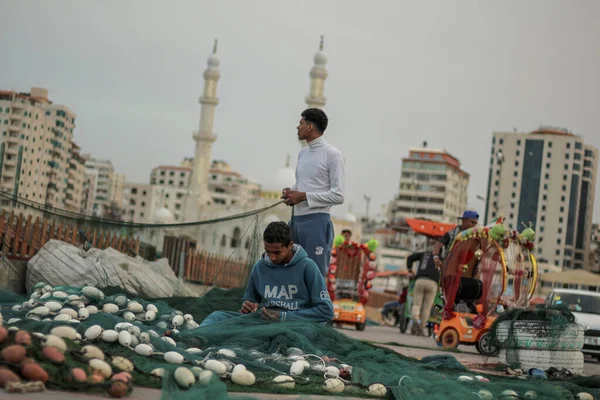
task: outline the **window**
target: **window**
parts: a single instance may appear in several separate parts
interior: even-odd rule
[[[562,234],[562,228],[558,228],[558,233],[561,234]]]
[[[548,143],[548,147],[552,148],[552,143],[550,140]]]
[[[131,194],[137,194],[137,188],[132,188],[131,190]]]
[[[569,143],[568,144],[567,142],[566,147],[568,150],[571,146],[571,144]]]
[[[499,144],[502,145],[503,144],[503,140],[502,137],[499,141]]]
[[[518,177],[518,171],[514,171],[513,175],[514,177]],[[499,173],[501,171],[498,170],[497,172]]]
[[[544,177],[545,179],[549,179],[549,175],[547,172]]]
[[[580,170],[580,164],[574,164],[573,166],[573,170],[578,171]]]
[[[517,186],[517,182],[513,182],[513,187],[516,188]]]
[[[227,239],[226,235],[222,235],[221,241],[220,243],[221,247],[225,247],[227,243]]]
[[[581,153],[575,153],[574,155],[574,159],[577,160],[581,160],[582,156],[581,157]]]
[[[542,211],[546,211],[546,205],[542,205]]]
[[[170,171],[169,176],[174,176],[174,171]]]
[[[519,162],[517,159],[515,162],[515,166],[519,166]]]
[[[563,185],[562,187],[562,191],[566,191],[566,185]]]
[[[591,150],[587,149],[586,149],[584,153],[584,156],[587,157],[593,157],[593,152]]]
[[[520,156],[520,152],[518,149],[516,152],[516,156]]]
[[[564,170],[568,170],[568,166],[569,168],[568,164],[564,164]]]
[[[584,167],[591,167],[592,165],[591,161],[588,160],[584,160]]]
[[[550,163],[546,163],[546,169],[550,169]]]
[[[564,212],[564,208],[562,205],[560,208],[560,212]]]
[[[556,257],[557,256],[560,256],[560,249],[557,249],[555,252]]]
[[[565,182],[568,178],[568,176],[567,175],[563,175],[563,179]]]
[[[561,238],[557,238],[556,244],[557,243],[559,245],[562,243]]]
[[[566,198],[565,196],[561,196],[561,201],[564,202]]]
[[[499,182],[497,179],[495,182],[495,186],[499,186]]]
[[[565,155],[565,159],[570,159],[570,157],[569,153],[566,153]]]
[[[582,143],[580,142],[576,142],[575,145],[575,149],[579,150],[582,149]]]
[[[563,223],[563,217],[559,217],[559,223]]]
[[[516,144],[518,145],[516,146],[520,146],[521,144],[521,140],[517,140]]]
[[[513,192],[511,195],[512,198],[516,198],[516,193]]]
[[[547,196],[545,193],[543,196],[543,200],[546,201],[547,200]]]
[[[590,171],[583,171],[583,177],[586,178],[591,178],[591,174]]]
[[[548,184],[544,184],[544,189],[547,190],[548,190]]]
[[[545,221],[545,216],[542,215],[540,218],[540,221],[543,221],[541,222]]]
[[[547,158],[551,158],[551,154],[549,151],[547,154]]]

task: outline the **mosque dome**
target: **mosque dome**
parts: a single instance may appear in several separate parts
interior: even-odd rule
[[[319,48],[319,51],[315,54],[314,59],[314,63],[316,66],[320,66],[324,67],[326,65],[327,61],[327,57],[323,51],[324,41],[324,37],[322,34],[321,36]]]
[[[163,224],[168,224],[173,222],[174,218],[174,217],[173,213],[169,210],[167,208],[163,207],[157,211],[155,215],[155,219],[156,223]]]
[[[217,50],[218,40],[215,39],[213,47],[213,52],[209,57],[207,61],[208,63],[209,68],[213,69],[217,69],[220,65],[220,61],[217,55]]]
[[[350,213],[349,213],[344,217],[345,221],[353,223],[357,222],[357,218],[354,214]]]

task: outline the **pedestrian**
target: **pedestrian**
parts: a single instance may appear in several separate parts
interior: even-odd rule
[[[461,224],[456,226],[450,231],[445,233],[439,241],[439,242],[434,245],[433,252],[434,261],[438,268],[443,265],[443,261],[447,256],[453,244],[456,237],[460,232],[476,226],[479,218],[478,212],[468,210],[463,213],[462,217],[459,217]]]
[[[412,253],[407,259],[407,269],[412,275],[413,265],[414,262],[419,261],[419,267],[415,274],[415,282],[413,292],[413,302],[411,311],[413,323],[411,330],[411,334],[419,336],[424,336],[425,329],[431,314],[431,310],[438,292],[438,286],[440,278],[440,274],[438,269],[435,264],[432,251]]]
[[[328,117],[321,109],[311,108],[302,112],[301,117],[297,130],[298,139],[307,141],[308,145],[300,150],[296,170],[296,182],[292,187],[283,189],[282,194],[285,204],[293,207],[293,216],[291,222],[292,240],[302,246],[306,251],[308,255],[317,265],[324,277],[327,273],[334,239],[334,231],[330,216],[330,211],[332,206],[343,204],[345,193],[345,159],[339,150],[327,143],[323,136],[328,124]]]

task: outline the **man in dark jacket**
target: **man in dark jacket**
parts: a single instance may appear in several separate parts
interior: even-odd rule
[[[431,310],[437,294],[440,274],[433,258],[433,253],[429,251],[414,253],[407,258],[407,269],[412,275],[413,263],[419,260],[419,267],[415,274],[416,278],[413,293],[413,303],[411,312],[413,321],[411,332],[414,335],[423,336],[426,325],[430,317]]]

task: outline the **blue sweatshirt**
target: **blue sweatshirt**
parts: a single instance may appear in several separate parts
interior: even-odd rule
[[[282,265],[273,264],[266,253],[253,267],[245,294],[243,299],[259,304],[263,307],[280,311],[280,321],[304,320],[314,322],[325,322],[331,320],[334,315],[332,303],[327,290],[324,278],[314,261],[310,259],[305,251],[301,246],[293,244],[294,256],[288,264]]]

